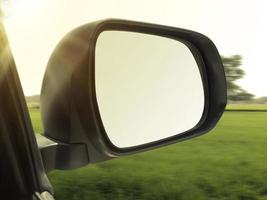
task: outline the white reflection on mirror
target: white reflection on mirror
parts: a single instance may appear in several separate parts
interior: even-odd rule
[[[156,141],[182,133],[194,127],[200,121],[204,107],[204,93],[202,81],[198,66],[191,52],[186,45],[178,41],[172,39],[151,35],[133,32],[119,31],[104,31],[98,36],[95,53],[95,70],[96,92],[97,100],[102,121],[106,132],[111,142],[116,146],[120,148],[131,147]]]

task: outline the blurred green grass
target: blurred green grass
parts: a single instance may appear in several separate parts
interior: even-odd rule
[[[234,110],[232,109],[237,110],[266,110],[267,112],[267,104],[228,104],[226,107],[226,109],[230,110]]]
[[[40,109],[34,108],[29,108],[31,120],[32,122],[33,128],[35,132],[36,133],[41,134],[39,133],[43,133],[43,126],[41,122]]]
[[[85,200],[89,199],[98,200],[139,200],[143,199],[154,200],[200,200],[204,199],[217,200],[267,200],[267,112],[225,112],[221,120],[215,129],[211,132],[203,136],[194,139],[151,151],[87,166],[80,169],[67,171],[54,171],[49,173],[49,177],[54,187],[56,200]],[[42,128],[38,109],[31,109],[30,112],[36,132],[41,132]]]

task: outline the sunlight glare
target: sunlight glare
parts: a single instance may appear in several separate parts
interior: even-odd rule
[[[35,12],[36,8],[40,5],[41,0],[5,0],[7,1],[3,1],[3,6],[2,4],[4,15],[4,16],[8,18],[18,16],[22,17],[24,16],[31,15]]]

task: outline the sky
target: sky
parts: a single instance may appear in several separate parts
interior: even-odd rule
[[[244,78],[238,82],[243,88],[257,96],[267,96],[267,62],[266,58],[267,36],[267,0],[255,0],[251,1],[239,0],[167,0],[163,1],[157,0],[78,0],[11,0],[4,2],[3,8],[5,15],[4,21],[7,32],[24,91],[25,95],[30,95],[39,94],[42,84],[42,80],[48,60],[55,46],[66,33],[80,25],[107,18],[118,18],[159,24],[166,25],[188,29],[200,32],[208,36],[216,45],[221,55],[228,56],[235,54],[240,54],[243,58],[242,68],[246,74]]]

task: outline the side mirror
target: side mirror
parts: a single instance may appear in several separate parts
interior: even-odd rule
[[[46,167],[49,171],[54,168],[65,169],[79,167],[84,165],[155,148],[191,138],[205,133],[214,127],[222,115],[226,102],[226,85],[223,67],[218,51],[212,41],[202,34],[182,29],[151,24],[120,20],[109,19],[92,23],[79,27],[65,36],[56,48],[49,61],[43,83],[41,95],[41,110],[46,137],[57,142],[53,151],[54,156],[47,161],[47,151],[42,151]]]

